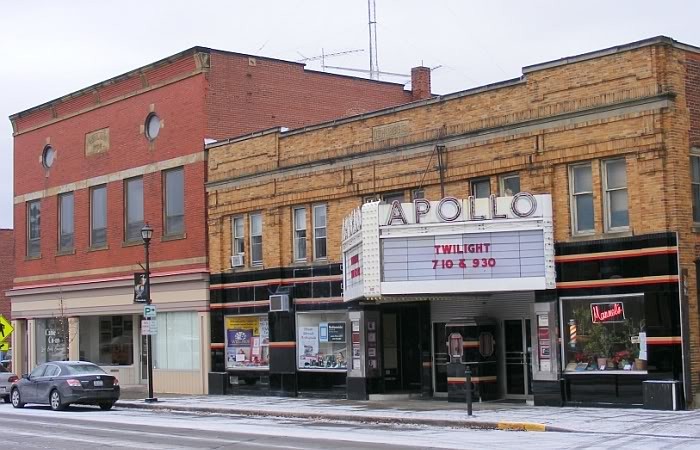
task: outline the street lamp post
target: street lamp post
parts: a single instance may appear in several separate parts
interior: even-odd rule
[[[151,304],[150,279],[149,245],[153,234],[153,229],[146,223],[141,230],[141,235],[144,243],[145,251],[145,263],[146,281],[145,283],[147,296],[146,301],[147,306]],[[148,396],[145,400],[146,403],[150,403],[159,401],[154,397],[153,388],[153,364],[152,341],[152,334],[147,334],[147,352],[148,374]],[[146,320],[152,320],[149,316]]]

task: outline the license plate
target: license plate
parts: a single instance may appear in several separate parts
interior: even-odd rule
[[[94,381],[94,386],[97,387],[102,387],[103,385],[103,381],[101,380],[98,380]]]
[[[0,392],[4,392],[2,393],[6,392],[6,387],[4,386],[0,386]]]

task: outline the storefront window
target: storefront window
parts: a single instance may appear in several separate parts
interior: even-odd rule
[[[155,367],[159,369],[180,370],[198,370],[200,366],[200,345],[198,316],[197,312],[170,312],[157,314],[157,325],[158,331],[155,340]]]
[[[79,338],[80,359],[92,362],[99,365],[114,366],[133,365],[133,320],[132,316],[92,316],[79,318]]]
[[[567,372],[611,371],[641,371],[646,370],[647,353],[643,295],[629,295],[593,297],[561,298],[564,365]]]
[[[267,315],[255,315],[253,316],[229,316],[225,318],[226,358],[226,369],[269,369],[269,325]]]
[[[50,319],[41,319],[35,320],[35,329],[37,364],[52,361],[57,361],[68,360],[68,346],[71,338],[67,319],[52,318]]]
[[[320,313],[297,313],[297,347],[298,368],[310,370],[347,370],[347,313]]]

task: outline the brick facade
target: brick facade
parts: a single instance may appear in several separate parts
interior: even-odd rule
[[[14,275],[14,234],[12,229],[1,229],[0,232],[0,315],[3,315],[6,319],[10,320],[10,299],[5,294],[12,286],[12,282]]]
[[[273,131],[249,138],[209,146],[208,191],[210,269],[212,274],[247,273],[251,268],[231,270],[231,217],[262,210],[264,218],[264,268],[294,268],[292,253],[292,207],[326,203],[328,210],[328,260],[331,264],[341,262],[341,220],[367,196],[402,191],[407,202],[412,189],[423,186],[426,198],[437,200],[441,195],[435,152],[436,145],[445,145],[444,194],[461,198],[469,196],[469,180],[488,176],[492,193],[498,193],[500,175],[518,173],[522,191],[552,194],[556,242],[563,243],[670,231],[678,233],[681,269],[687,271],[692,386],[697,401],[700,390],[700,329],[695,261],[700,255],[700,244],[692,221],[689,158],[689,147],[697,145],[700,50],[662,37],[562,60],[526,67],[521,78],[334,123],[281,133]],[[612,234],[605,229],[601,163],[612,158],[626,161],[630,228]],[[584,237],[572,236],[569,169],[575,163],[589,163],[592,169],[595,232]],[[377,140],[377,127],[394,127],[390,139]],[[308,227],[307,254],[311,255],[312,228]]]

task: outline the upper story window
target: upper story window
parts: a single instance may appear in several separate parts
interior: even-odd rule
[[[107,244],[107,189],[106,185],[92,187],[90,191],[90,246],[94,248],[102,247]]]
[[[155,140],[159,134],[161,126],[161,120],[158,115],[154,113],[150,113],[146,118],[145,127],[145,133],[147,138],[151,141]]]
[[[244,254],[245,250],[245,224],[243,216],[237,216],[232,219],[232,254],[237,255]]]
[[[605,212],[605,225],[606,231],[625,229],[629,227],[628,197],[626,177],[626,161],[622,159],[611,160],[603,161],[602,165],[603,171],[603,187],[605,194],[604,198]]]
[[[700,223],[700,148],[693,148],[690,158],[691,166],[691,178],[692,200],[693,221],[696,223]]]
[[[250,241],[251,265],[263,265],[263,223],[262,214],[259,212],[250,214],[249,218],[250,222]]]
[[[27,257],[37,257],[41,256],[40,234],[40,219],[41,207],[40,200],[35,200],[27,203]]]
[[[487,178],[483,178],[470,181],[470,189],[471,195],[477,198],[488,198],[491,193],[490,184],[490,180]]]
[[[59,252],[71,251],[74,247],[74,195],[72,192],[58,195],[59,219],[59,239],[58,248]]]
[[[125,181],[125,241],[141,241],[141,228],[144,226],[143,177],[139,177],[129,179]]]
[[[184,234],[184,169],[182,167],[170,170],[164,172],[164,232],[165,236],[180,235]]]
[[[306,244],[307,240],[306,217],[306,207],[293,208],[293,253],[294,261],[306,261]]]
[[[593,201],[592,178],[592,171],[590,163],[588,164],[574,165],[569,168],[570,184],[570,204],[572,219],[572,230],[573,234],[591,233],[594,232],[594,212]]]
[[[520,179],[519,174],[515,173],[516,174],[509,174],[503,175],[499,177],[499,183],[500,195],[508,197],[513,196],[520,192]]]
[[[56,152],[54,148],[50,145],[46,145],[43,150],[42,155],[42,163],[45,168],[51,168],[55,160]]]
[[[393,203],[395,201],[403,202],[404,200],[404,193],[403,191],[400,191],[396,192],[392,192],[381,194],[381,200],[386,203],[389,204]]]
[[[416,188],[411,191],[411,200],[422,199],[426,198],[425,197],[425,192],[423,188]]]
[[[313,206],[314,253],[314,259],[325,259],[327,256],[327,209],[326,204],[318,204]]]

